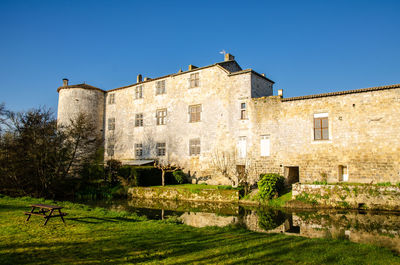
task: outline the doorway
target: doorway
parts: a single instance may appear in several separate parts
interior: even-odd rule
[[[297,166],[285,166],[284,169],[284,175],[287,185],[291,185],[291,184],[299,182],[299,167]]]

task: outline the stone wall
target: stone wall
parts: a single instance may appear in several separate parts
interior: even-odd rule
[[[321,207],[353,208],[366,209],[393,210],[400,211],[400,187],[392,186],[362,185],[326,185],[304,184],[297,183],[292,185],[292,199],[295,199]]]
[[[348,182],[376,183],[381,182],[400,183],[400,133],[399,129],[400,123],[400,97],[400,87],[397,88],[341,95],[293,100],[280,99],[279,97],[272,97],[253,99],[250,108],[249,118],[252,124],[250,149],[253,154],[253,159],[257,165],[258,173],[273,172],[284,174],[285,167],[295,166],[299,168],[300,176],[300,183],[317,181],[339,182],[339,166],[346,166],[348,170]],[[314,140],[313,124],[314,114],[326,113],[329,121],[329,140]],[[270,157],[259,157],[260,135],[270,135]]]
[[[238,202],[239,198],[239,190],[211,189],[195,189],[167,187],[135,187],[129,188],[128,193],[132,198],[154,199],[178,200],[212,202]]]

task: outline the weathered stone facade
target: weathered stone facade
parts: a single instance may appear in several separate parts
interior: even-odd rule
[[[84,84],[78,85],[65,85],[59,88],[59,107],[58,118],[60,123],[66,123],[79,111],[89,113],[98,125],[98,131],[103,133],[106,159],[114,158],[129,164],[145,159],[157,159],[183,167],[194,178],[212,176],[206,182],[213,184],[227,184],[228,180],[219,176],[212,163],[214,156],[220,151],[245,154],[245,157],[235,159],[233,163],[251,168],[251,178],[254,183],[260,173],[279,172],[289,178],[289,182],[311,182],[315,180],[333,182],[345,181],[352,182],[400,182],[400,132],[400,85],[292,98],[273,96],[272,89],[274,82],[250,69],[242,70],[232,56],[228,54],[226,61],[198,68],[191,65],[187,71],[152,79],[138,77],[137,83],[128,86],[105,91]],[[324,129],[314,128],[317,119],[324,119]],[[324,134],[325,140],[316,140],[316,133]]]

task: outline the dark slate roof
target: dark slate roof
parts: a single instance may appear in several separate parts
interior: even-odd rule
[[[311,95],[295,97],[286,98],[282,98],[281,101],[283,102],[299,100],[311,99],[325,97],[337,96],[350,94],[361,93],[376,91],[400,88],[400,84],[395,84],[393,85],[383,86],[377,87],[373,87],[360,89],[343,91],[337,92],[326,93]]]
[[[155,78],[152,78],[148,80],[140,82],[141,83],[136,83],[129,85],[112,89],[106,92],[110,92],[130,87],[137,85],[140,85],[144,83],[162,79],[165,78],[178,75],[185,74],[208,68],[215,66],[218,66],[223,68],[229,75],[237,73],[240,74],[248,73],[250,71],[268,80],[269,81],[273,82],[273,81],[250,69],[245,70],[241,70],[241,69],[240,65],[234,60],[228,60],[230,61],[225,61],[206,66],[202,67],[200,67],[190,70],[176,73],[163,76]],[[231,71],[228,69],[232,69],[227,65],[232,65],[232,64],[238,68],[236,69],[240,69],[239,71]]]
[[[86,84],[83,83],[83,84],[70,85],[66,86],[62,86],[57,89],[57,93],[58,92],[62,89],[66,89],[79,88],[93,90],[97,90],[102,92],[106,92],[105,91],[99,88]]]

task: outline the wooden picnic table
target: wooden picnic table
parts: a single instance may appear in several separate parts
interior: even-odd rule
[[[44,225],[46,225],[49,219],[55,217],[60,217],[65,225],[65,221],[63,217],[67,215],[66,213],[62,213],[61,210],[64,207],[58,206],[49,205],[41,204],[34,204],[30,206],[32,207],[32,208],[30,212],[25,212],[25,215],[28,215],[28,218],[26,220],[28,222],[32,214],[33,215],[44,217],[46,219]],[[56,209],[59,213],[55,215],[53,214]],[[34,210],[39,209],[36,211]]]

